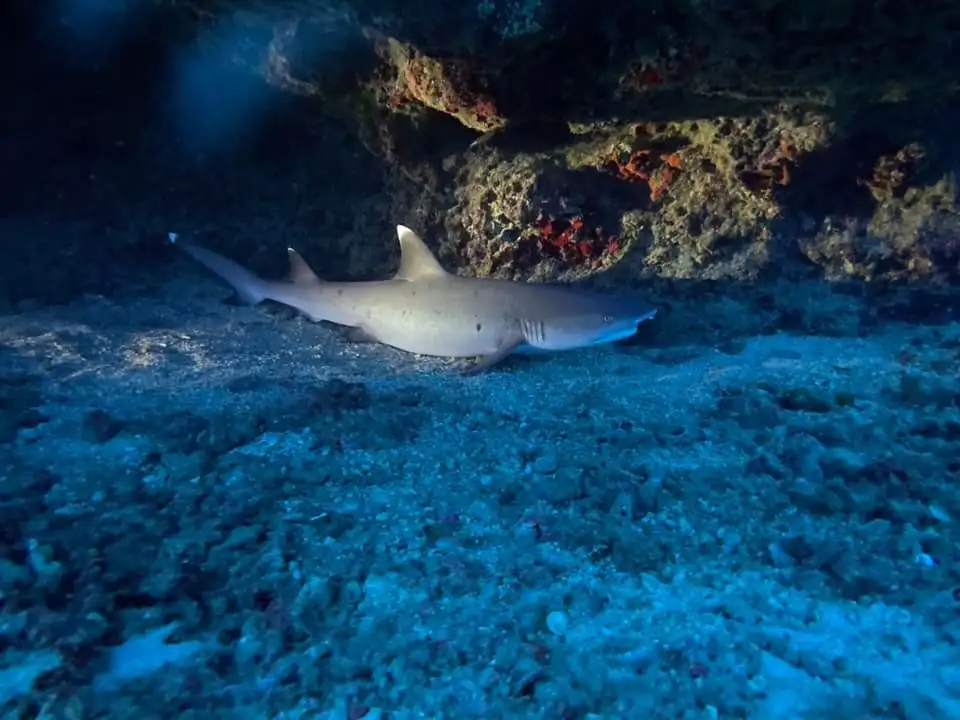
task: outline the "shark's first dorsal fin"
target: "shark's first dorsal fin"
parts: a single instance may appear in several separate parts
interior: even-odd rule
[[[320,280],[302,257],[292,248],[287,249],[290,267],[287,277],[288,282],[299,285],[308,284],[318,284]]]
[[[414,280],[425,277],[446,275],[447,273],[419,236],[411,229],[402,225],[397,225],[397,232],[401,250],[400,266],[394,279],[403,280]]]

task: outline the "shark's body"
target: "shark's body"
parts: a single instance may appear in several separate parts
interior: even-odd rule
[[[512,353],[567,350],[613,342],[633,335],[639,323],[653,317],[656,310],[635,298],[582,291],[567,287],[455,276],[445,271],[419,237],[409,227],[397,226],[401,250],[401,265],[393,279],[370,282],[328,282],[319,279],[295,251],[288,249],[292,269],[287,281],[270,281],[259,278],[245,268],[205,248],[178,242],[172,233],[169,239],[230,284],[244,301],[255,303],[269,299],[295,308],[314,321],[326,321],[354,328],[354,338],[378,342],[419,355],[481,358],[475,369],[486,368]]]

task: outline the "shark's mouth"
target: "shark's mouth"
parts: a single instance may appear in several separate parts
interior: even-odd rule
[[[606,333],[593,341],[591,345],[595,346],[613,343],[632,337],[637,331],[637,327],[636,325],[629,328],[625,328],[621,331]]]

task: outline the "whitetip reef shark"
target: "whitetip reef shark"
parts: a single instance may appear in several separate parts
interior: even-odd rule
[[[486,370],[512,353],[532,353],[568,350],[611,343],[634,335],[639,323],[653,318],[657,310],[635,297],[586,291],[563,285],[548,285],[460,276],[447,272],[413,229],[398,224],[397,232],[401,250],[400,267],[392,279],[362,282],[329,282],[320,279],[294,249],[288,249],[290,271],[286,281],[267,281],[229,259],[207,249],[180,241],[176,233],[169,233],[169,240],[232,286],[240,299],[252,305],[268,299],[294,308],[313,321],[326,321],[351,328],[351,340],[377,342],[415,354],[451,358],[478,358],[465,372]]]

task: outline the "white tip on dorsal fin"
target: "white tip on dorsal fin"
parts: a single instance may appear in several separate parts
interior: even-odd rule
[[[306,262],[293,248],[287,248],[290,267],[287,277],[288,282],[295,284],[315,284],[321,282]]]
[[[407,280],[413,280],[425,277],[446,275],[446,272],[418,235],[411,229],[402,225],[397,225],[397,232],[401,250],[401,257],[400,266],[394,279]]]

